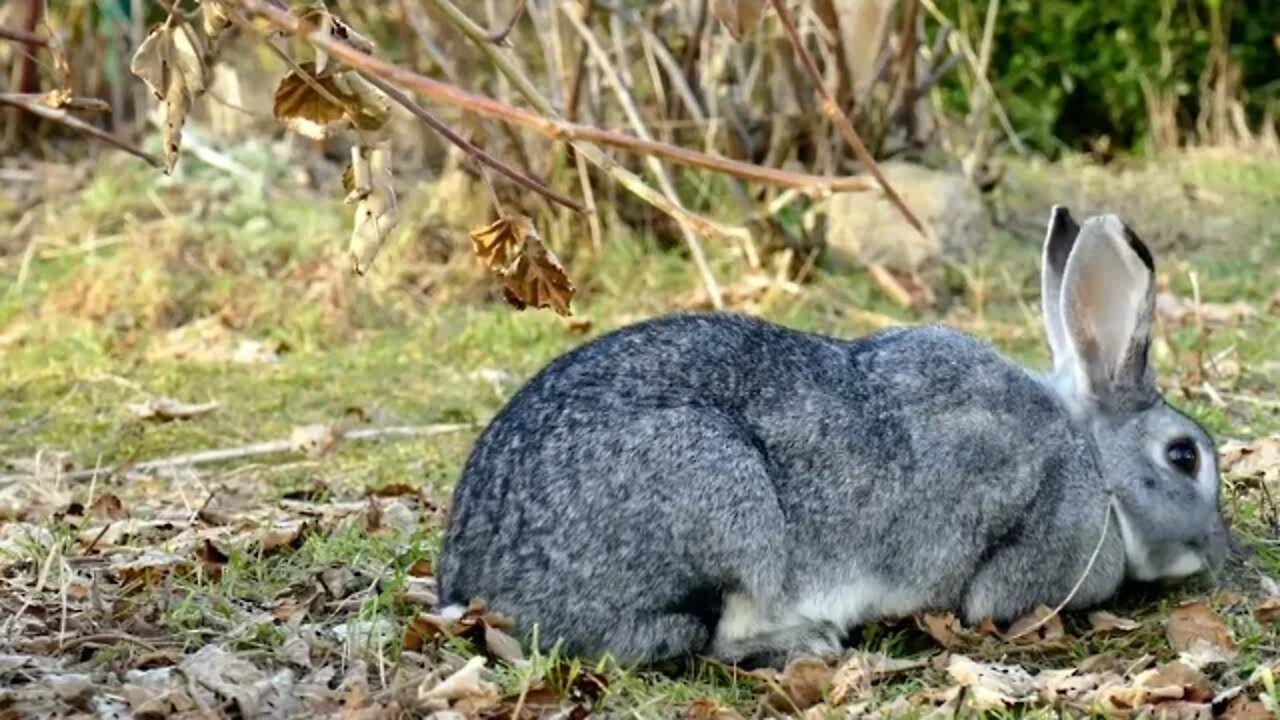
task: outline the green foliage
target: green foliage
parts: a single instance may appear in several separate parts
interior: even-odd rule
[[[1239,69],[1246,110],[1254,121],[1280,104],[1280,50],[1274,36],[1280,32],[1280,4],[1270,0],[1155,0],[1136,2],[1109,0],[1007,0],[999,5],[990,70],[992,82],[1017,131],[1035,148],[1052,154],[1106,137],[1115,145],[1132,148],[1146,141],[1150,127],[1149,97],[1176,98],[1178,128],[1191,129],[1201,108],[1201,85],[1208,71],[1219,26],[1231,63]],[[939,6],[978,48],[987,5],[971,0],[944,0]],[[954,110],[967,111],[971,95],[967,80],[954,76],[943,89],[946,104]]]

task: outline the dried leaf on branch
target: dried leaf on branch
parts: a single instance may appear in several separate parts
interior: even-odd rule
[[[487,267],[504,280],[503,293],[508,302],[518,309],[550,307],[561,315],[571,315],[571,302],[576,289],[556,256],[543,244],[531,219],[521,214],[499,219],[489,225],[471,230],[470,234],[475,254]]]
[[[390,141],[382,141],[371,147],[361,146],[352,149],[352,163],[343,175],[344,188],[347,192],[346,203],[357,203],[349,250],[355,272],[362,275],[368,271],[385,241],[399,223],[397,205],[390,164]]]
[[[176,15],[151,31],[137,49],[130,63],[131,72],[143,80],[156,98],[162,101],[164,120],[164,147],[167,173],[171,173],[176,165],[180,148],[182,128],[195,99],[204,93],[211,79],[207,41],[193,26],[175,19]]]
[[[387,98],[356,74],[351,72],[326,75],[317,70],[314,63],[304,63],[283,78],[276,91],[273,108],[274,117],[289,129],[312,139],[324,139],[351,127],[368,132],[380,130],[387,124],[390,108]]]

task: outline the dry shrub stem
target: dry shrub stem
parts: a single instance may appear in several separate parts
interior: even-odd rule
[[[153,167],[160,168],[165,167],[159,158],[108,133],[103,130],[80,119],[62,109],[50,107],[30,99],[28,95],[0,93],[0,105],[6,105],[21,109],[45,119],[57,122],[115,147],[147,162]],[[81,103],[91,103],[91,100],[85,100]]]
[[[433,130],[480,162],[496,171],[519,185],[542,195],[552,201],[578,212],[585,212],[586,208],[576,201],[559,193],[537,180],[512,167],[469,141],[427,110],[418,105],[408,96],[376,75],[365,73],[360,73],[365,79],[426,124]]]
[[[356,69],[406,87],[431,99],[453,105],[474,113],[532,130],[553,140],[579,140],[618,148],[639,155],[654,155],[679,164],[734,176],[759,183],[799,189],[814,195],[830,192],[869,191],[870,185],[862,177],[825,177],[776,169],[716,156],[656,141],[647,141],[635,136],[553,118],[502,103],[486,96],[467,91],[450,84],[437,81],[365,54],[349,45],[318,32],[310,32],[305,39]],[[263,0],[238,0],[242,7],[265,18],[278,27],[290,33],[301,33],[306,29],[299,19]]]
[[[0,40],[5,40],[33,46],[43,47],[48,45],[47,39],[35,34],[16,28],[0,27]]]
[[[813,58],[805,46],[783,0],[771,0],[788,37],[820,98],[823,111],[836,126],[859,160],[874,177],[891,201],[921,236],[928,237],[925,228],[884,176],[848,119],[824,86],[822,75]]]

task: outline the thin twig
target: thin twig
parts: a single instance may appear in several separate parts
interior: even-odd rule
[[[418,105],[408,96],[376,75],[365,73],[360,73],[365,79],[449,141],[479,161],[521,186],[538,193],[559,204],[579,212],[585,212],[586,208],[578,202],[559,193],[539,181],[524,174],[469,141],[427,110]]]
[[[42,104],[22,99],[23,95],[0,94],[0,105],[7,105],[21,109],[45,119],[60,123],[80,132],[107,143],[147,162],[154,167],[161,168],[163,164],[160,159],[72,115],[65,110],[52,108]]]
[[[489,35],[487,39],[494,44],[504,44],[506,40],[522,16],[525,10],[526,0],[517,0],[517,4],[508,21],[503,28]]]
[[[731,175],[759,183],[800,189],[809,193],[865,191],[871,188],[863,177],[825,177],[776,169],[716,156],[656,141],[645,141],[635,136],[562,120],[538,107],[536,112],[508,105],[450,84],[437,81],[365,54],[347,44],[316,31],[305,36],[308,41],[354,68],[395,83],[431,99],[460,107],[471,112],[529,129],[553,140],[583,141],[616,147],[638,155],[654,155],[679,164]],[[271,5],[265,0],[238,0],[245,9],[260,15],[281,29],[293,33],[302,33],[306,29],[296,17]],[[447,0],[435,0],[443,3],[441,7],[452,11],[449,19],[469,22],[463,29],[476,31],[476,36],[483,41],[484,31],[463,15]],[[521,76],[525,83],[512,79],[515,86],[536,106],[546,102],[539,93],[532,98],[525,91],[536,89]],[[514,69],[500,64],[499,68],[507,74]],[[489,51],[500,57],[495,47],[486,43]]]
[[[884,176],[848,119],[828,92],[823,82],[822,75],[800,36],[783,0],[771,0],[788,37],[820,98],[823,110],[836,126],[859,160],[875,178],[891,201],[899,210],[907,221],[926,239],[928,235],[923,225],[901,198]]]
[[[24,44],[31,46],[47,46],[48,40],[36,34],[19,29],[0,26],[0,40],[6,40]]]
[[[72,97],[59,105],[63,108],[91,112],[111,113],[112,109],[109,103],[98,98],[86,97]],[[33,102],[44,104],[42,101],[47,95],[39,93],[0,93],[0,97],[14,100],[20,102]],[[48,108],[53,106],[44,105]]]
[[[560,3],[559,8],[578,33],[595,59],[615,93],[633,130],[642,138],[648,140],[652,138],[627,88],[605,50],[583,20],[575,14],[571,1]],[[702,280],[713,308],[720,310],[723,306],[723,298],[698,239],[687,226],[682,225],[681,229],[691,256]],[[682,207],[674,186],[665,168],[658,159],[650,157],[649,162],[651,170],[656,177],[661,190],[674,205]]]
[[[255,457],[298,452],[298,443],[291,439],[261,442],[237,447],[200,451],[131,464],[126,468],[133,474],[159,470],[168,470],[212,464]],[[334,433],[334,442],[380,439],[411,439],[459,432],[475,429],[480,426],[475,423],[454,423],[417,426],[391,426],[368,428],[360,428]],[[124,468],[103,467],[99,468],[61,473],[59,479],[69,482],[81,481],[115,473]],[[30,475],[9,475],[0,477],[0,484],[32,479]]]

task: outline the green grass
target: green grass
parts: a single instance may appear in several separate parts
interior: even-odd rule
[[[354,428],[367,424],[483,423],[524,380],[556,355],[615,327],[672,309],[697,286],[685,260],[621,236],[610,238],[601,257],[584,255],[570,268],[583,289],[575,314],[591,322],[585,335],[548,312],[515,312],[499,302],[458,241],[453,259],[435,266],[423,260],[420,237],[432,218],[405,211],[406,225],[366,280],[345,276],[346,217],[339,203],[307,197],[270,198],[204,176],[167,185],[113,162],[79,194],[59,201],[59,223],[44,226],[40,252],[18,287],[19,247],[0,268],[0,335],[21,327],[20,340],[0,349],[0,462],[65,451],[79,467],[112,466],[194,451],[286,438],[295,427],[341,420]],[[1280,299],[1280,172],[1275,165],[1228,158],[1193,158],[1142,176],[1165,185],[1102,176],[1089,168],[1017,166],[1015,186],[997,201],[1011,217],[980,259],[948,276],[948,312],[919,318],[895,306],[860,272],[820,273],[798,296],[781,295],[760,312],[788,326],[851,337],[874,329],[876,317],[955,324],[990,339],[1019,360],[1041,367],[1047,362],[1038,322],[1038,235],[1027,228],[1044,221],[1046,198],[1079,193],[1084,215],[1105,199],[1158,240],[1160,267],[1174,293],[1190,297],[1192,269],[1205,302],[1244,301],[1259,310],[1246,325],[1171,328],[1158,362],[1171,399],[1221,437],[1249,439],[1280,432],[1280,313],[1272,303]],[[0,497],[0,517],[23,518],[52,529],[62,555],[76,555],[79,520],[65,516],[66,503],[115,492],[137,519],[206,505],[233,518],[258,518],[262,510],[298,498],[337,503],[361,499],[376,488],[402,484],[423,490],[411,503],[423,522],[413,533],[323,522],[295,548],[264,554],[230,537],[227,560],[216,575],[195,569],[155,578],[126,600],[156,630],[153,639],[186,651],[232,635],[237,648],[257,658],[279,654],[289,635],[268,613],[284,598],[310,596],[322,572],[339,567],[364,584],[347,600],[316,601],[311,617],[328,624],[386,621],[390,629],[375,652],[398,658],[401,630],[422,607],[402,600],[411,566],[438,551],[440,507],[444,507],[475,433],[471,431],[410,440],[341,443],[324,457],[275,457],[208,467],[199,478],[130,480],[15,488]],[[609,686],[599,709],[665,718],[708,696],[750,715],[762,690],[760,684],[704,662],[679,675],[602,665]],[[1112,609],[1144,621],[1141,631],[1116,639],[1093,638],[1082,617],[1069,616],[1067,649],[1016,660],[1062,667],[1101,652],[1170,657],[1161,622],[1177,599],[1206,596],[1207,587],[1194,586],[1170,592],[1142,591],[1123,596]],[[230,326],[227,337],[256,339],[280,351],[273,365],[156,359],[171,328],[220,313]],[[1254,557],[1235,582],[1256,593],[1256,572],[1280,578],[1280,548],[1269,534],[1259,494],[1243,488],[1225,502]],[[933,643],[908,623],[861,628],[854,645],[898,657],[937,652]],[[1238,677],[1277,654],[1278,634],[1238,607],[1225,610],[1243,650]],[[187,421],[156,423],[133,419],[123,407],[151,395],[222,404],[215,412]],[[1195,355],[1212,356],[1233,347],[1240,376],[1220,382],[1223,407],[1193,385]],[[499,672],[504,691],[511,694],[573,663],[554,655]],[[1166,212],[1169,193],[1189,182],[1225,200],[1215,208]],[[930,670],[896,678],[877,690],[884,699],[945,681],[945,674]],[[33,541],[9,571],[28,574],[49,558],[50,546]],[[722,247],[710,248],[717,274],[732,283],[738,262]],[[75,251],[86,238],[117,236],[121,241],[93,252]],[[341,658],[345,650],[333,643],[313,652]],[[1196,218],[1179,240],[1177,218]],[[410,193],[407,209],[422,201],[424,189]],[[1083,191],[1069,182],[1076,173],[1087,175]],[[464,641],[445,650],[475,652]]]

